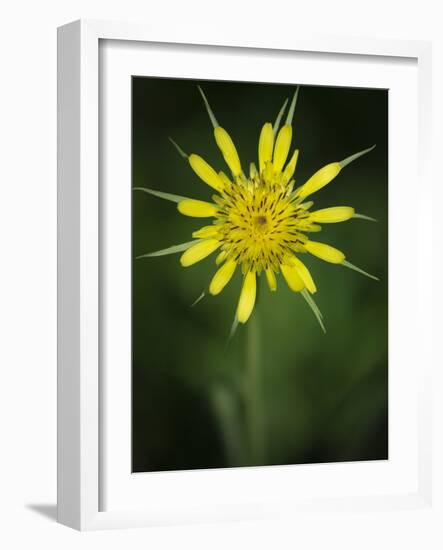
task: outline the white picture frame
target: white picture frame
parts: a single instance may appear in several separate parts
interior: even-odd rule
[[[227,53],[232,59],[247,55],[271,55],[284,60],[296,54],[327,57],[326,65],[342,60],[346,63],[374,63],[373,78],[377,78],[377,60],[389,63],[387,74],[404,62],[415,68],[408,78],[419,87],[409,97],[418,116],[411,123],[411,131],[418,135],[417,145],[410,145],[409,168],[418,167],[417,179],[404,175],[411,185],[426,191],[426,202],[432,194],[430,171],[430,108],[431,48],[429,43],[417,42],[305,36],[288,39],[251,42],[243,37],[218,38],[202,36],[170,35],[142,25],[95,21],[78,21],[59,28],[58,37],[58,213],[59,225],[58,258],[58,518],[60,523],[82,530],[286,516],[307,513],[348,513],[357,509],[368,512],[414,509],[432,514],[435,489],[431,425],[442,421],[432,411],[433,360],[432,355],[432,287],[420,284],[427,275],[422,270],[432,262],[432,246],[429,240],[416,252],[417,273],[411,291],[416,308],[417,341],[408,352],[420,350],[421,360],[403,374],[416,407],[411,405],[412,424],[417,426],[413,447],[407,447],[409,438],[405,438],[403,448],[410,451],[411,459],[390,469],[377,465],[363,473],[370,479],[397,479],[399,485],[389,485],[384,480],[376,491],[354,489],[364,470],[352,470],[352,464],[340,464],[332,470],[310,468],[310,482],[304,490],[302,498],[289,499],[283,487],[293,481],[291,466],[273,468],[233,469],[228,474],[218,471],[163,473],[141,489],[132,489],[134,477],[128,469],[119,477],[127,462],[127,454],[120,455],[116,443],[128,442],[128,423],[123,422],[111,443],[107,437],[105,395],[113,399],[121,386],[118,382],[104,386],[100,341],[105,312],[103,304],[108,298],[103,280],[108,263],[103,260],[105,234],[110,228],[100,220],[103,208],[114,211],[119,198],[104,201],[103,182],[100,177],[103,131],[99,123],[102,108],[99,83],[109,84],[108,75],[103,78],[101,65],[114,63],[111,79],[131,72],[130,56],[146,65],[146,51],[154,66],[162,54],[162,45],[178,52],[193,44],[194,65],[172,64],[164,76],[199,76],[199,55],[203,54],[213,68],[203,76],[218,75],[210,60],[215,50]],[[243,501],[232,495],[211,501],[203,487],[216,483],[220,492],[227,476],[251,489],[263,482],[261,493]],[[432,221],[424,212],[423,196],[413,198],[418,206],[417,235],[429,234]],[[177,502],[173,495],[175,485],[180,486],[180,492],[193,490],[195,498]],[[112,506],[104,505],[103,484],[113,484]],[[106,41],[117,45],[115,58],[99,49]],[[126,393],[116,410],[123,415],[129,415]],[[331,484],[327,492],[328,476],[340,480],[340,488]],[[149,504],[142,505],[135,492],[148,495]],[[112,452],[119,460],[106,463],[106,454]],[[169,505],[168,498],[160,499],[159,495],[166,492],[176,504]],[[369,85],[375,81],[362,80],[360,85]],[[316,476],[321,490],[314,488]],[[164,72],[167,63],[161,58]],[[245,80],[255,78],[252,72]]]

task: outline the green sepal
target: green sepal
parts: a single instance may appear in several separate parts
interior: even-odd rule
[[[305,288],[301,292],[302,297],[304,298],[306,302],[309,306],[314,314],[323,332],[326,333],[326,329],[323,322],[323,317],[321,312],[314,300],[310,294]]]
[[[297,86],[289,109],[285,124],[287,125],[291,125],[292,123],[293,118],[297,101],[300,87],[298,86]]]
[[[378,277],[374,276],[345,260],[340,264],[342,265],[357,272],[366,276],[374,280],[378,281],[380,280]]]
[[[281,120],[285,111],[288,101],[288,99],[286,99],[283,105],[278,114],[273,126],[273,131],[274,139],[276,136],[280,126]]]
[[[178,203],[184,200],[190,200],[186,197],[185,197],[173,194],[147,188],[138,187],[134,187],[133,190],[145,192],[145,193],[173,202]]]
[[[194,301],[191,305],[190,307],[193,307],[197,305],[206,295],[205,291],[203,291]]]
[[[373,146],[361,151],[354,154],[339,162],[340,167],[341,169],[343,168],[355,160],[368,153],[372,151],[376,146],[377,145],[373,145]]]
[[[362,214],[356,213],[354,213],[352,217],[352,218],[361,219],[374,222],[377,222],[378,220],[374,218]]]
[[[181,147],[171,138],[169,136],[169,141],[171,142],[178,152],[182,158],[187,159],[188,157],[187,153],[185,153]]]
[[[218,127],[219,125],[216,118],[204,93],[201,87],[197,86],[200,93],[202,97],[208,113],[209,117],[214,128]]]
[[[195,244],[202,241],[204,239],[197,239],[192,241],[173,246],[160,250],[145,254],[136,257],[135,259],[139,259],[149,257],[155,257],[167,255],[182,252],[186,250]]]

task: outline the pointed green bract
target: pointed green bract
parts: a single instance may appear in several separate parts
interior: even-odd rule
[[[377,222],[378,220],[374,218],[362,214],[356,213],[354,213],[352,217],[353,218],[361,219],[374,222]]]
[[[354,154],[339,162],[339,164],[341,169],[343,168],[355,160],[368,153],[373,150],[376,146],[377,145],[373,145],[373,146],[364,150]]]
[[[305,289],[301,291],[302,298],[303,297],[304,298],[306,302],[309,306],[314,314],[323,332],[326,333],[326,330],[323,321],[323,317],[320,310],[319,309],[314,300],[307,290]]]
[[[218,127],[219,125],[216,118],[202,89],[200,86],[197,86],[201,94],[207,110],[209,117],[214,128]]]
[[[182,158],[187,159],[188,157],[188,156],[183,150],[173,139],[169,137],[169,140],[174,146]]]
[[[184,200],[190,200],[186,197],[185,197],[173,194],[163,192],[147,188],[135,187],[133,190],[145,192],[145,193],[173,202],[178,203]]]
[[[278,114],[278,115],[273,126],[273,130],[274,138],[275,138],[277,133],[284,113],[288,102],[288,98],[287,98],[284,103]]]
[[[201,239],[197,239],[192,241],[172,246],[167,248],[138,256],[134,259],[138,259],[150,257],[155,257],[167,255],[182,252],[188,249],[192,246],[203,240]]]
[[[293,97],[288,113],[286,120],[286,125],[291,125],[292,123],[293,118],[294,114],[300,87],[298,85],[297,87]]]
[[[205,296],[206,294],[204,290],[194,301],[191,305],[191,307],[193,307],[197,305]]]
[[[301,293],[304,294],[306,299],[312,307],[317,313],[320,318],[323,319],[323,315],[317,305],[309,291],[306,290],[308,289],[304,289]]]
[[[227,342],[227,344],[230,342],[233,337],[234,336],[239,324],[239,321],[236,313],[232,324],[231,327]]]
[[[342,265],[357,272],[366,276],[377,281],[379,281],[379,278],[370,274],[354,265],[349,262],[345,260],[340,264]]]

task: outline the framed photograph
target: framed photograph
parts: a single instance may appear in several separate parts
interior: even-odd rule
[[[320,514],[414,509],[434,514],[431,423],[439,421],[432,412],[432,294],[427,267],[432,260],[431,219],[425,207],[432,195],[429,171],[431,53],[429,43],[301,36],[287,42],[251,42],[242,37],[206,43],[204,38],[173,35],[136,25],[81,20],[58,29],[59,200],[58,521],[80,530]]]

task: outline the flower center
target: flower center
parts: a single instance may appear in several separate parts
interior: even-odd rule
[[[266,224],[267,220],[266,216],[262,215],[260,215],[256,217],[256,223],[260,226],[262,226]]]
[[[222,250],[226,252],[228,257],[241,264],[244,274],[252,269],[259,273],[263,270],[270,268],[277,272],[286,255],[295,252],[303,238],[301,224],[305,213],[292,203],[289,195],[281,187],[267,185],[264,181],[254,182],[250,181],[239,182],[219,201],[220,211],[218,223],[220,236],[223,243]]]

